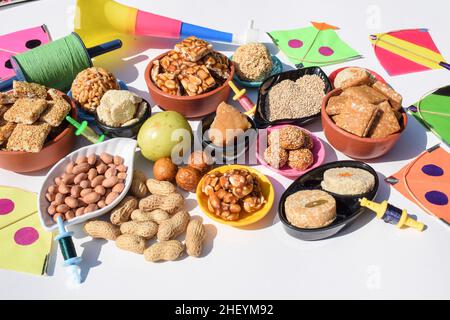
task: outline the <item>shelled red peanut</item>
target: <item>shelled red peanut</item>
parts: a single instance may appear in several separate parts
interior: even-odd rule
[[[86,156],[81,156],[66,166],[64,174],[54,179],[54,184],[49,187],[46,194],[46,198],[49,202],[48,213],[56,221],[60,216],[65,220],[69,220],[74,218],[94,211],[104,207],[112,203],[123,191],[125,187],[125,180],[127,176],[127,168],[124,164],[123,158],[119,156],[114,156],[107,153],[103,153],[99,155],[93,154]]]

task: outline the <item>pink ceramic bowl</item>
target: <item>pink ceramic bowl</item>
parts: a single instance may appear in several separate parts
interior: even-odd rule
[[[268,164],[264,159],[264,153],[267,146],[267,137],[272,131],[280,129],[287,126],[293,126],[291,125],[277,125],[264,129],[260,129],[258,134],[256,150],[256,156],[260,164],[279,174],[289,178],[293,179],[297,178],[301,176],[305,173],[315,168],[320,166],[324,162],[325,156],[325,149],[321,140],[316,136],[307,130],[298,126],[296,126],[300,128],[312,137],[314,143],[314,147],[312,151],[314,157],[314,161],[313,165],[306,170],[302,171],[291,168],[287,165],[279,169],[273,167]],[[263,130],[267,130],[267,135],[263,135],[261,134]]]

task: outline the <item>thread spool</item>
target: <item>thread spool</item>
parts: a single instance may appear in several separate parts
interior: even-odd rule
[[[65,37],[54,41],[21,54],[11,57],[12,65],[16,73],[15,77],[0,83],[0,91],[8,90],[12,88],[12,84],[14,80],[24,81],[37,83],[66,92],[70,87],[73,80],[79,72],[87,68],[92,67],[92,58],[119,48],[123,45],[120,40],[115,40],[90,48],[86,48],[82,40],[75,32]]]
[[[59,233],[55,238],[58,242],[60,246],[60,250],[63,256],[64,260],[64,267],[67,267],[76,283],[81,283],[80,265],[82,258],[77,256],[76,250],[72,238],[72,233],[67,231],[66,232],[62,218],[58,217],[57,221]]]

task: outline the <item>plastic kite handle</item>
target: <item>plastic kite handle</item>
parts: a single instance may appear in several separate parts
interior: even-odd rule
[[[449,64],[445,62],[440,62],[439,65],[448,70],[450,70],[450,64]]]

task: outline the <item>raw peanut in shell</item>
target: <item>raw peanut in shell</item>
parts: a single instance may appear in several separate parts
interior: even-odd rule
[[[159,242],[154,244],[144,251],[144,258],[148,261],[152,262],[163,261],[173,261],[179,258],[183,254],[184,250],[184,245],[180,241],[176,240],[170,240],[168,241]]]
[[[132,252],[139,254],[143,254],[145,249],[145,243],[146,243],[145,239],[139,236],[128,234],[125,234],[118,236],[116,240],[116,246],[120,249]]]
[[[158,230],[157,237],[159,241],[166,241],[174,238],[181,234],[185,231],[190,219],[190,216],[188,212],[183,210],[177,213],[169,219],[161,223]]]
[[[106,221],[95,220],[85,223],[84,228],[85,232],[93,238],[97,238],[115,241],[121,233],[118,227]]]
[[[150,212],[142,212],[141,210],[137,209],[133,211],[131,215],[131,219],[134,221],[153,221],[157,223],[158,224],[160,224],[164,221],[170,219],[171,216],[166,212],[162,210],[158,209],[155,210]]]
[[[123,234],[131,234],[139,236],[144,238],[148,240],[154,237],[158,231],[158,226],[159,225],[154,222],[150,221],[136,222],[138,221],[129,221],[120,225],[120,232]]]
[[[187,227],[185,245],[186,243],[186,250],[188,255],[195,257],[200,257],[202,253],[203,249],[203,244],[205,239],[205,235],[206,235],[204,226],[200,220],[196,219],[190,221]]]
[[[125,222],[129,221],[132,211],[136,209],[138,205],[138,201],[135,197],[129,196],[127,196],[121,201],[117,207],[113,209],[110,218],[112,223],[116,225],[120,225]],[[106,198],[108,200],[108,198],[112,193]],[[107,204],[109,202],[107,201],[106,201]]]
[[[150,193],[156,195],[161,195],[166,196],[168,195],[176,192],[176,187],[171,182],[165,181],[159,181],[155,179],[149,179],[146,181],[146,185]]]
[[[133,175],[133,177],[130,189],[131,194],[136,197],[140,199],[145,197],[148,193],[148,190],[146,185],[146,181],[147,179],[145,173],[139,170],[134,170]]]
[[[151,195],[139,201],[139,209],[144,212],[150,212],[159,209],[163,210],[170,214],[173,214],[182,208],[184,203],[184,199],[179,193],[173,193],[167,196]]]

